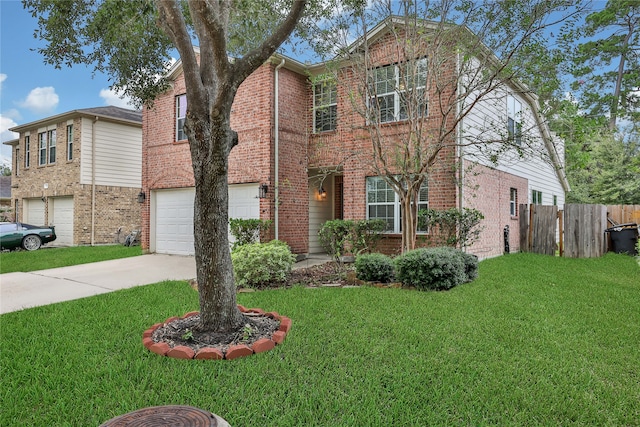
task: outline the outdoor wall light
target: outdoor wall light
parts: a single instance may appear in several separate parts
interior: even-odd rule
[[[327,197],[327,193],[323,186],[322,185],[319,189],[318,193],[320,197],[320,198],[325,199]]]
[[[146,196],[145,192],[141,191],[138,195],[137,197],[137,201],[140,203],[144,203],[146,198]]]
[[[268,187],[268,185],[264,183],[259,186],[259,191],[258,198],[263,199],[267,197]]]

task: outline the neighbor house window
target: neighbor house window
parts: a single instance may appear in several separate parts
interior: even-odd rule
[[[18,176],[19,174],[20,160],[20,152],[19,148],[16,147],[15,154],[15,163],[14,170],[15,176]]]
[[[513,96],[509,95],[507,98],[507,117],[508,115],[507,124],[509,142],[515,143],[516,145],[520,146],[522,142],[522,107],[520,102]]]
[[[517,189],[511,187],[510,192],[510,215],[515,217],[516,215],[517,217]]]
[[[426,116],[427,107],[425,90],[427,74],[427,63],[425,58],[377,68],[372,71],[371,102],[370,107],[371,121],[382,123],[391,122]]]
[[[47,161],[47,132],[43,132],[38,134],[38,166],[46,165]]]
[[[335,82],[328,80],[324,80],[314,84],[314,103],[313,107],[314,111],[314,131],[317,132],[331,131],[336,129],[337,119],[337,88]]]
[[[187,100],[186,95],[180,95],[176,97],[176,140],[179,141],[186,140],[187,137],[184,131],[184,125],[186,117],[187,104]]]
[[[24,161],[25,168],[29,168],[30,166],[30,136],[25,136],[25,163]]]
[[[553,195],[553,205],[556,206],[558,205],[558,200],[557,195]]]
[[[49,157],[48,161],[51,165],[51,163],[55,163],[56,159],[56,130],[51,130],[47,132],[48,145]]]
[[[67,125],[66,131],[67,137],[67,160],[69,161],[73,160],[73,125]]]
[[[532,204],[542,205],[542,192],[536,190],[532,190]]]
[[[401,211],[399,198],[391,186],[381,177],[368,177],[366,182],[367,204],[367,219],[379,219],[385,221],[386,225],[386,231],[394,233],[401,233]],[[428,209],[428,189],[426,178],[420,189],[418,196],[418,210]],[[417,230],[423,232],[426,230]]]

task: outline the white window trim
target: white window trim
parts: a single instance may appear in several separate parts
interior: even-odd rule
[[[369,202],[369,194],[368,183],[370,179],[380,180],[386,183],[387,187],[389,184],[380,176],[373,176],[371,177],[367,177],[365,182],[366,188],[365,194],[366,202],[366,219],[377,219],[375,218],[370,218],[369,213],[369,206],[384,206],[393,205],[393,230],[385,230],[386,234],[401,234],[401,211],[400,202],[398,194],[394,191],[394,202]],[[418,200],[419,208],[427,209],[429,208],[428,193],[428,179],[425,179],[422,185],[421,189],[427,189],[427,200]],[[428,234],[428,231],[424,230],[422,231],[418,230],[417,234]],[[418,192],[418,198],[420,199],[420,192]]]
[[[25,135],[25,157],[24,164],[26,170],[30,167],[30,147],[31,149],[30,142],[30,135]]]
[[[514,142],[516,145],[520,146],[522,143],[522,103],[512,95],[508,95],[507,100],[507,128],[509,135],[509,140]],[[513,120],[513,131],[509,125],[509,120]]]
[[[175,97],[175,113],[176,117],[175,122],[175,132],[174,136],[176,141],[183,141],[187,139],[187,137],[184,131],[184,121],[186,118],[186,109],[188,104],[187,101],[186,94],[182,94]],[[184,106],[185,116],[180,116],[180,108],[181,110],[180,99],[184,99],[185,104]],[[182,120],[183,118],[182,127],[179,126],[181,118]],[[184,137],[182,138],[179,137],[180,131]]]
[[[46,166],[48,157],[48,143],[47,138],[48,134],[46,130],[38,133],[38,166]],[[42,155],[44,151],[44,160]]]
[[[319,133],[333,131],[337,128],[337,85],[328,79],[321,80],[313,84],[313,129],[314,133]],[[331,107],[335,107],[336,113],[332,126],[327,130],[318,129],[318,123],[316,122],[317,116],[317,111],[326,109],[330,111]],[[325,88],[330,92],[335,92],[334,100],[331,100],[331,95],[329,95],[330,102],[324,104],[317,104],[318,97],[315,89],[319,86],[323,88],[322,93],[324,96],[324,90]],[[324,98],[322,95],[320,98]]]
[[[57,146],[57,133],[56,129],[52,129],[47,131],[47,138],[48,142],[47,153],[47,159],[49,164],[55,163],[57,159],[56,144]],[[53,156],[51,155],[53,152]]]
[[[419,58],[413,61],[387,65],[376,68],[372,70],[372,86],[368,108],[371,109],[371,102],[377,104],[377,99],[386,97],[393,95],[393,120],[381,120],[379,104],[376,109],[370,116],[376,118],[376,122],[383,124],[404,121],[408,120],[408,117],[401,117],[402,103],[402,94],[406,93],[409,88],[400,89],[405,82],[401,82],[400,68],[412,62],[419,63],[426,62],[426,58]],[[378,82],[376,72],[377,70],[390,68],[393,67],[394,73],[394,87],[392,91],[381,93],[377,93],[377,86]],[[426,90],[426,70],[425,73],[425,80],[422,85],[417,85],[411,90]],[[425,98],[425,106],[423,111],[421,117],[426,117],[428,113],[428,108]]]
[[[517,216],[518,211],[517,202],[517,189],[515,188],[510,188],[510,215],[513,217]]]
[[[69,161],[73,160],[73,124],[68,124],[66,128],[67,138],[67,161]]]

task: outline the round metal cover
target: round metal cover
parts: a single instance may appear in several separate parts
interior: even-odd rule
[[[183,427],[230,427],[230,425],[222,418],[210,412],[195,407],[178,405],[170,405],[166,406],[161,406],[145,408],[122,415],[112,419],[102,424],[101,427],[160,427],[164,426]]]

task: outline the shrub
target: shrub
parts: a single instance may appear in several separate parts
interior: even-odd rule
[[[356,221],[339,219],[325,222],[319,231],[319,240],[326,252],[339,262],[340,257],[346,253],[347,251],[356,256],[364,252],[373,250],[380,239],[385,229],[386,223],[382,220],[362,220]]]
[[[233,248],[252,243],[257,243],[264,239],[265,234],[269,229],[272,223],[272,220],[250,219],[229,218],[230,232],[234,238]]]
[[[465,266],[465,272],[467,277],[466,282],[470,282],[474,280],[478,277],[478,257],[475,255],[463,252],[458,252],[462,255]]]
[[[320,242],[325,251],[338,262],[340,258],[345,252],[345,245],[347,244],[349,235],[353,227],[353,221],[347,220],[332,220],[324,222],[318,233]]]
[[[436,248],[423,248],[407,252],[395,259],[396,277],[403,285],[414,286],[420,290],[446,290],[465,282],[469,281],[470,274],[475,274],[471,257],[465,257],[461,251],[448,247],[438,247]],[[477,269],[477,259],[475,268]]]
[[[239,246],[234,249],[231,254],[236,285],[240,287],[250,287],[255,288],[264,287],[274,284],[281,284],[287,279],[295,262],[295,258],[290,249],[284,242],[274,240],[267,243],[252,243]]]
[[[358,279],[371,282],[377,282],[388,283],[394,278],[394,268],[392,260],[389,257],[379,253],[373,253],[371,254],[362,254],[357,257],[355,263],[356,274]]]
[[[462,248],[467,247],[471,245],[478,240],[483,227],[477,228],[484,216],[479,210],[475,209],[464,208],[460,210],[456,208],[441,211],[432,209],[420,210],[418,214],[418,225],[419,229],[427,229],[432,230],[427,237],[432,244],[439,244]]]

